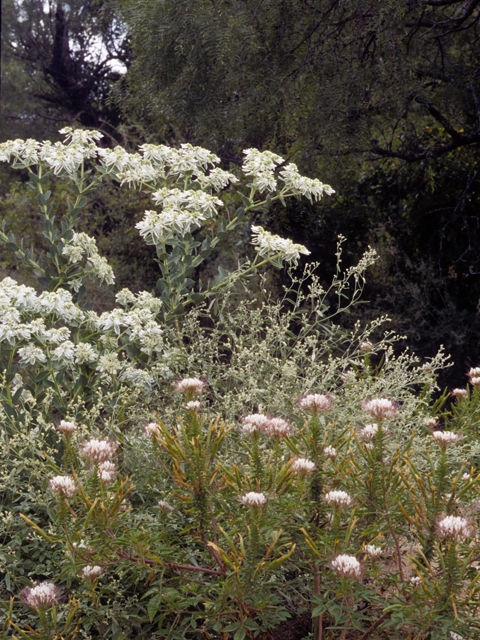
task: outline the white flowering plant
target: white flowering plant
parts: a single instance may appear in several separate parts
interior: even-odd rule
[[[139,155],[99,148],[97,133],[66,130],[66,145],[17,141],[0,146],[1,157],[30,172],[30,186],[37,190],[49,253],[40,257],[3,230],[2,239],[38,277],[40,291],[6,278],[0,285],[0,328],[2,451],[1,477],[1,606],[5,638],[113,638],[260,638],[290,634],[303,615],[310,622],[301,635],[316,639],[477,637],[480,632],[479,542],[479,370],[471,369],[467,388],[455,390],[451,408],[445,394],[435,401],[437,371],[447,363],[442,352],[423,365],[408,352],[395,353],[396,336],[383,331],[384,317],[364,328],[357,323],[348,333],[335,325],[334,318],[358,300],[375,254],[369,250],[360,263],[342,271],[340,241],[337,273],[329,290],[324,290],[312,264],[277,298],[266,292],[260,273],[261,300],[238,300],[238,284],[267,264],[295,263],[307,249],[252,225],[255,259],[206,285],[194,281],[195,269],[226,235],[256,221],[251,215],[291,196],[317,198],[332,191],[320,181],[302,178],[295,167],[273,153],[247,150],[243,171],[248,178],[247,193],[237,192],[243,206],[232,208],[227,189],[238,177],[216,167],[217,159],[207,151],[186,145],[177,150],[144,144]],[[100,315],[85,305],[87,278],[96,277],[106,284],[114,278],[91,237],[74,228],[88,193],[107,177],[150,193],[160,211],[147,211],[137,230],[156,249],[161,273],[156,295],[124,289],[116,293],[117,307]],[[75,197],[58,228],[50,215],[44,179],[48,171],[72,184]]]

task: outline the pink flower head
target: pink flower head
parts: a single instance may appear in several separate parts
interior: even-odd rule
[[[56,476],[51,478],[49,482],[50,489],[54,492],[64,497],[71,498],[77,489],[77,487],[72,477],[68,476]]]
[[[300,475],[306,475],[311,473],[315,468],[315,463],[307,459],[303,458],[298,458],[293,461],[291,466],[293,471],[294,471]]]
[[[369,413],[373,416],[378,419],[388,419],[392,418],[396,415],[397,411],[395,404],[391,400],[384,398],[375,398],[362,403],[363,410]]]
[[[153,435],[157,436],[160,435],[159,427],[159,423],[153,423],[153,422],[146,425],[143,430],[143,435],[149,439],[151,439]]]
[[[104,462],[111,459],[116,452],[117,446],[110,441],[93,439],[84,443],[81,451],[82,455],[87,458],[96,463]]]
[[[308,412],[317,413],[328,410],[330,408],[332,401],[332,397],[327,395],[319,394],[308,394],[301,398],[298,402],[299,407],[304,411]]]
[[[116,472],[116,465],[110,461],[106,461],[99,464],[98,469],[99,476],[103,484],[109,484],[113,482],[115,478]]]
[[[87,565],[82,569],[82,573],[83,577],[93,581],[97,579],[103,572],[103,570],[101,566],[95,565],[96,566]]]
[[[200,379],[196,378],[186,378],[176,382],[175,387],[175,391],[190,395],[199,394],[203,392],[206,386],[206,382]]]
[[[328,445],[329,446],[324,447],[323,452],[326,457],[332,459],[336,458],[337,454],[337,450],[332,446]]]
[[[289,436],[292,432],[292,428],[290,424],[286,421],[280,418],[273,417],[268,419],[267,423],[261,428],[267,435],[272,436],[281,437],[285,437]]]
[[[240,501],[246,506],[257,507],[261,507],[266,503],[267,499],[264,493],[250,492],[240,498]]]
[[[434,428],[438,423],[437,419],[433,417],[429,417],[424,419],[424,426],[428,428]]]
[[[469,380],[471,385],[474,386],[480,386],[480,367],[475,367],[477,368],[471,368],[468,373]]]
[[[328,492],[325,496],[325,502],[330,505],[338,508],[351,506],[353,500],[349,494],[340,490]]]
[[[201,402],[197,401],[191,401],[187,403],[185,408],[189,411],[196,412],[200,411],[201,407]]]
[[[438,533],[441,537],[453,539],[453,540],[458,541],[473,536],[474,531],[471,523],[463,517],[449,515],[445,517],[437,523],[437,527]]]
[[[47,582],[38,583],[35,587],[22,589],[21,600],[30,607],[34,609],[41,609],[51,607],[59,601],[61,597],[61,590],[51,582],[45,581]]]
[[[342,554],[335,557],[330,566],[339,574],[345,577],[354,578],[359,579],[361,574],[361,566],[359,562],[355,556],[344,554]]]
[[[452,390],[451,394],[455,396],[458,399],[463,399],[468,398],[468,392],[466,389],[462,388],[456,388]]]
[[[367,424],[364,428],[359,431],[358,435],[360,439],[365,440],[371,442],[374,438],[376,435],[378,431],[378,425],[376,424]]]
[[[242,418],[240,426],[240,430],[244,433],[249,435],[255,432],[260,430],[264,430],[269,421],[269,419],[266,415],[262,414],[251,414]]]
[[[446,449],[450,444],[454,444],[458,442],[461,438],[460,434],[449,431],[435,431],[432,433],[432,437],[441,447]]]
[[[74,433],[77,429],[75,422],[71,421],[69,421],[61,420],[58,426],[57,425],[57,429],[61,431],[65,434],[70,434]]]

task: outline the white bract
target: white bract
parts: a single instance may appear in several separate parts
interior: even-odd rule
[[[252,226],[252,242],[261,257],[264,257],[272,255],[277,256],[289,262],[296,262],[300,258],[300,254],[306,255],[310,255],[310,251],[302,245],[294,243],[292,240],[282,238],[267,231],[260,226]]]

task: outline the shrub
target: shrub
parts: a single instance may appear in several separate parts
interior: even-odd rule
[[[300,613],[312,616],[314,638],[448,638],[478,633],[478,484],[480,370],[472,369],[469,389],[456,390],[457,403],[447,412],[444,396],[434,402],[436,372],[446,364],[441,352],[422,366],[409,352],[394,356],[395,334],[383,333],[384,318],[346,333],[333,318],[358,302],[374,252],[368,251],[358,265],[342,272],[340,242],[337,272],[329,292],[322,289],[313,264],[296,273],[278,301],[262,290],[263,267],[297,261],[308,250],[252,225],[256,257],[206,283],[195,282],[196,267],[221,240],[250,226],[253,214],[290,196],[318,197],[330,189],[318,181],[305,179],[276,155],[249,149],[243,169],[251,181],[234,197],[223,190],[239,179],[213,167],[217,159],[206,150],[185,146],[178,150],[144,145],[143,156],[97,149],[95,132],[69,131],[66,146],[17,141],[0,146],[0,153],[29,171],[31,187],[37,190],[48,253],[38,256],[4,228],[0,237],[37,276],[41,293],[7,278],[0,284],[3,452],[1,481],[4,590],[15,595],[9,603],[4,599],[6,637],[84,638],[267,638]],[[90,236],[75,231],[76,219],[94,185],[105,176],[149,190],[163,209],[149,212],[136,227],[156,251],[161,274],[157,284],[158,297],[125,289],[116,294],[119,307],[99,315],[88,308],[87,278],[111,282],[114,275]],[[48,192],[43,189],[46,168],[72,183],[74,197],[58,227],[50,216]],[[242,300],[238,292],[255,273],[262,297]],[[244,205],[235,209],[228,204],[240,196]]]

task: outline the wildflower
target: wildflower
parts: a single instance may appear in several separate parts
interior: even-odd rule
[[[81,453],[87,458],[91,459],[93,462],[98,463],[104,462],[110,459],[115,454],[116,446],[109,441],[93,439],[84,444]]]
[[[464,473],[463,475],[462,473],[461,480],[464,481],[469,481],[471,477],[472,476],[468,473]]]
[[[186,410],[195,412],[199,411],[201,407],[201,403],[198,401],[191,401],[186,404]]]
[[[269,419],[266,415],[262,414],[251,414],[242,418],[240,429],[243,433],[250,434],[263,429],[268,424]]]
[[[285,437],[289,436],[292,432],[292,428],[290,424],[286,421],[280,418],[269,418],[267,422],[262,429],[266,434],[270,436]]]
[[[369,413],[373,416],[378,419],[386,419],[393,418],[397,412],[395,405],[391,400],[383,398],[377,398],[375,399],[369,400],[362,403],[363,410]]]
[[[36,348],[33,344],[29,344],[23,348],[17,349],[20,356],[20,363],[24,365],[34,365],[38,362],[41,363],[45,363],[47,358],[44,352],[41,348],[37,347]]]
[[[147,438],[151,439],[153,435],[159,436],[160,432],[159,431],[159,427],[158,423],[150,423],[148,424],[147,424],[143,431],[143,433]]]
[[[164,500],[160,500],[157,504],[161,511],[166,514],[171,512],[174,510],[172,506],[167,502]]]
[[[463,399],[468,397],[468,391],[465,389],[460,388],[456,388],[452,390],[451,394],[455,396],[458,399]]]
[[[325,496],[325,502],[328,504],[338,508],[343,507],[347,507],[351,505],[353,501],[351,497],[344,491],[339,490],[337,491],[332,491],[328,492]]]
[[[297,473],[304,475],[311,473],[315,468],[315,463],[307,459],[303,458],[298,458],[293,461],[292,465],[292,469]]]
[[[377,557],[381,555],[383,551],[384,550],[380,547],[373,545],[364,545],[364,550],[366,554],[372,557]]]
[[[266,503],[267,499],[264,493],[250,492],[240,498],[240,500],[244,505],[254,507],[259,507]]]
[[[58,361],[62,364],[65,364],[73,362],[75,351],[75,345],[69,340],[67,340],[55,348],[52,354],[53,359]]]
[[[98,358],[98,354],[92,345],[88,343],[80,343],[75,346],[75,360],[76,364],[89,364],[95,362]]]
[[[311,411],[315,413],[329,409],[331,404],[332,400],[331,396],[327,396],[322,394],[309,394],[300,399],[298,403],[300,408],[305,411]]]
[[[61,597],[61,590],[51,582],[45,581],[47,582],[38,583],[34,588],[26,588],[22,591],[21,598],[25,604],[34,609],[41,609],[51,607],[57,603]]]
[[[261,257],[265,257],[269,254],[276,254],[288,262],[296,262],[300,258],[300,254],[310,255],[310,251],[306,249],[303,245],[293,243],[291,239],[284,239],[265,230],[260,226],[252,226],[252,244],[259,246],[256,249]]]
[[[51,478],[49,482],[49,486],[53,492],[65,497],[71,498],[77,489],[77,487],[73,479],[69,476],[56,476]]]
[[[433,439],[443,448],[446,448],[448,445],[457,443],[461,439],[461,435],[450,431],[434,431],[432,434]]]
[[[368,441],[372,441],[377,433],[378,431],[378,425],[376,424],[367,424],[364,428],[360,430],[358,435],[360,439]]]
[[[328,185],[324,184],[319,180],[305,177],[299,174],[297,166],[295,163],[290,163],[279,173],[284,182],[286,187],[292,190],[296,193],[301,194],[312,200],[312,197],[319,200],[324,194],[330,195],[334,193],[334,190]]]
[[[196,378],[186,378],[177,382],[175,386],[175,390],[185,394],[190,393],[195,393],[199,394],[203,392],[206,386],[206,382],[200,379]]]
[[[471,368],[467,374],[470,380],[470,384],[473,386],[479,386],[480,384],[480,367],[474,367],[476,368]]]
[[[325,447],[324,447],[323,451],[324,455],[328,458],[334,459],[337,455],[337,452],[335,448],[329,445]]]
[[[424,423],[423,423],[425,427],[430,428],[434,428],[437,424],[437,419],[433,417],[428,417],[430,418],[425,418]]]
[[[87,565],[82,569],[82,573],[83,577],[93,581],[94,580],[100,576],[103,572],[103,568],[97,565],[91,566],[93,565]]]
[[[355,556],[345,554],[341,554],[336,557],[332,562],[331,566],[336,572],[345,577],[354,578],[359,578],[361,571],[361,566]]]
[[[417,576],[415,576],[410,578],[410,581],[413,586],[416,587],[421,583],[421,578]]]
[[[456,541],[473,536],[473,529],[471,523],[464,518],[459,516],[447,516],[438,522],[437,526],[439,535],[446,538],[450,538]]]
[[[116,472],[116,465],[108,460],[107,461],[100,463],[98,467],[98,471],[101,481],[105,484],[109,484],[114,481],[115,476]]]
[[[65,434],[70,434],[74,433],[77,429],[75,422],[71,421],[69,421],[61,420],[58,426],[57,425],[57,429],[61,431]]]

